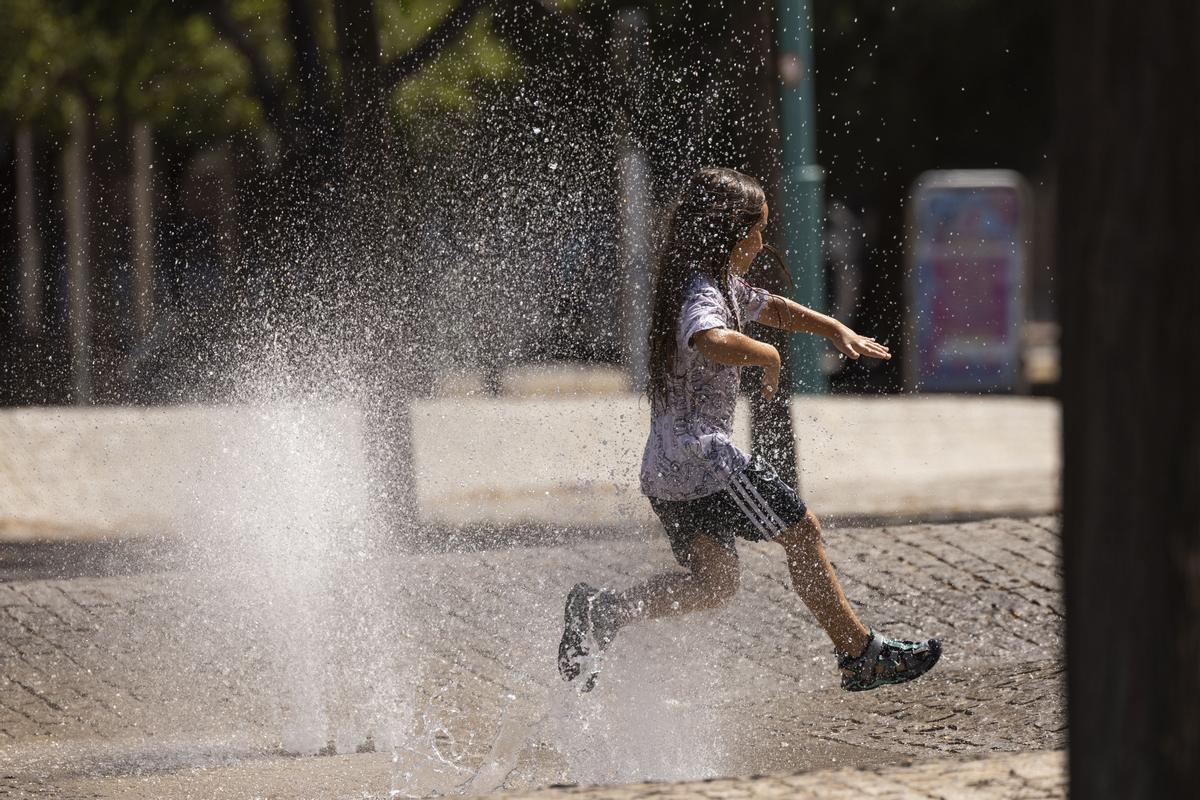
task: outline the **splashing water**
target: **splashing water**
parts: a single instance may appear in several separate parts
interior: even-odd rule
[[[374,584],[370,563],[380,544],[379,520],[371,517],[366,465],[361,449],[361,415],[352,408],[279,403],[250,405],[227,419],[218,434],[222,446],[195,483],[192,517],[184,521],[199,570],[185,574],[204,583],[202,595],[220,599],[204,613],[218,613],[248,651],[263,653],[262,683],[275,686],[284,710],[281,735],[284,751],[313,754],[335,741],[338,752],[352,752],[370,736],[378,747],[388,742],[410,712],[393,687],[404,686],[404,667],[394,620],[372,618],[370,601]]]
[[[724,720],[705,687],[713,685],[721,677],[707,650],[702,620],[691,620],[699,629],[656,622],[623,630],[621,645],[606,655],[597,689],[585,695],[570,689],[556,693],[559,704],[549,715],[546,732],[567,757],[569,779],[580,783],[607,784],[654,780],[700,779],[724,774],[737,766],[727,763]]]
[[[475,729],[449,675],[461,666],[431,659],[429,649],[453,647],[451,626],[419,606],[433,586],[406,587],[406,567],[420,559],[406,404],[430,391],[440,372],[493,371],[528,360],[619,360],[628,357],[630,309],[649,300],[631,293],[619,269],[623,219],[615,203],[626,145],[613,124],[595,125],[609,101],[591,97],[560,104],[544,85],[540,94],[522,89],[481,108],[470,130],[389,144],[378,160],[379,176],[358,176],[332,191],[319,215],[281,216],[278,229],[237,267],[249,284],[234,298],[220,343],[190,367],[185,398],[228,403],[194,474],[183,476],[192,493],[176,528],[186,535],[192,568],[181,575],[181,594],[200,598],[179,627],[223,630],[220,646],[194,641],[196,667],[228,674],[273,715],[266,734],[287,754],[391,752],[394,796],[459,790],[490,791],[503,785],[531,744],[545,737],[572,781],[602,782],[711,776],[723,770],[717,712],[694,699],[694,682],[704,680],[704,656],[684,638],[659,648],[652,633],[631,631],[594,696],[561,698],[550,659],[538,648],[558,633],[539,628],[536,640],[503,643],[499,654],[532,676],[489,729]],[[702,126],[673,136],[667,172],[686,172],[717,155]],[[697,112],[737,87],[710,87],[705,97],[662,96]],[[545,619],[556,617],[557,592],[546,590]],[[469,610],[479,597],[454,598]],[[652,214],[651,201],[635,211]]]

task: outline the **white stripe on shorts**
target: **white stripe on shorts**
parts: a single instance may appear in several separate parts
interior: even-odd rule
[[[756,522],[760,530],[767,534],[771,538],[783,532],[785,528],[779,519],[762,500],[761,496],[755,491],[751,494],[753,487],[747,487],[748,482],[743,474],[733,476],[730,485],[733,490],[755,514],[761,520],[761,524]]]
[[[778,532],[782,533],[788,528],[783,521],[774,511],[749,479],[745,477],[744,473],[740,473],[737,477],[741,478],[744,486],[758,501],[764,512],[770,516],[773,521],[778,527]]]
[[[760,533],[765,537],[772,538],[773,534],[765,528],[763,523],[754,512],[749,509],[735,488],[733,481],[731,481],[730,486],[726,490],[730,496],[746,518],[750,520]]]

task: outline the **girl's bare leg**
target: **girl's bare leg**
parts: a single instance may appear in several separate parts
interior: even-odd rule
[[[701,535],[693,539],[690,556],[690,571],[661,574],[619,592],[618,626],[637,618],[653,619],[685,614],[690,612],[718,607],[733,597],[738,590],[740,579],[739,563],[736,554],[726,551],[711,536]]]
[[[853,655],[858,655],[865,649],[871,634],[862,623],[848,603],[836,574],[824,551],[819,520],[809,511],[804,520],[775,539],[784,547],[794,589],[828,635],[838,650]]]

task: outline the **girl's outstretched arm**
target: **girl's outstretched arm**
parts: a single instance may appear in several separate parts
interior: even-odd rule
[[[778,390],[780,366],[780,354],[774,346],[761,342],[734,330],[723,328],[715,328],[698,332],[692,339],[693,346],[704,356],[719,363],[741,366],[760,366],[765,368],[762,384],[762,396],[770,400]]]
[[[759,323],[793,332],[809,333],[826,336],[841,353],[854,360],[864,356],[886,360],[892,358],[889,349],[871,337],[861,336],[842,323],[833,318],[808,308],[782,296],[772,295],[758,320]]]

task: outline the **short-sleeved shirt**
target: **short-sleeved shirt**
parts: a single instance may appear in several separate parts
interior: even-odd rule
[[[716,328],[741,329],[741,322],[758,320],[771,295],[765,290],[754,288],[738,277],[731,277],[730,292],[736,307],[731,309],[714,280],[697,273],[686,283],[678,327],[672,369],[666,380],[666,398],[652,401],[650,434],[644,452],[640,476],[641,491],[647,496],[664,500],[690,500],[724,490],[733,475],[744,469],[750,458],[732,442],[733,417],[740,381],[740,367],[711,361],[694,347],[693,336],[703,331]]]

